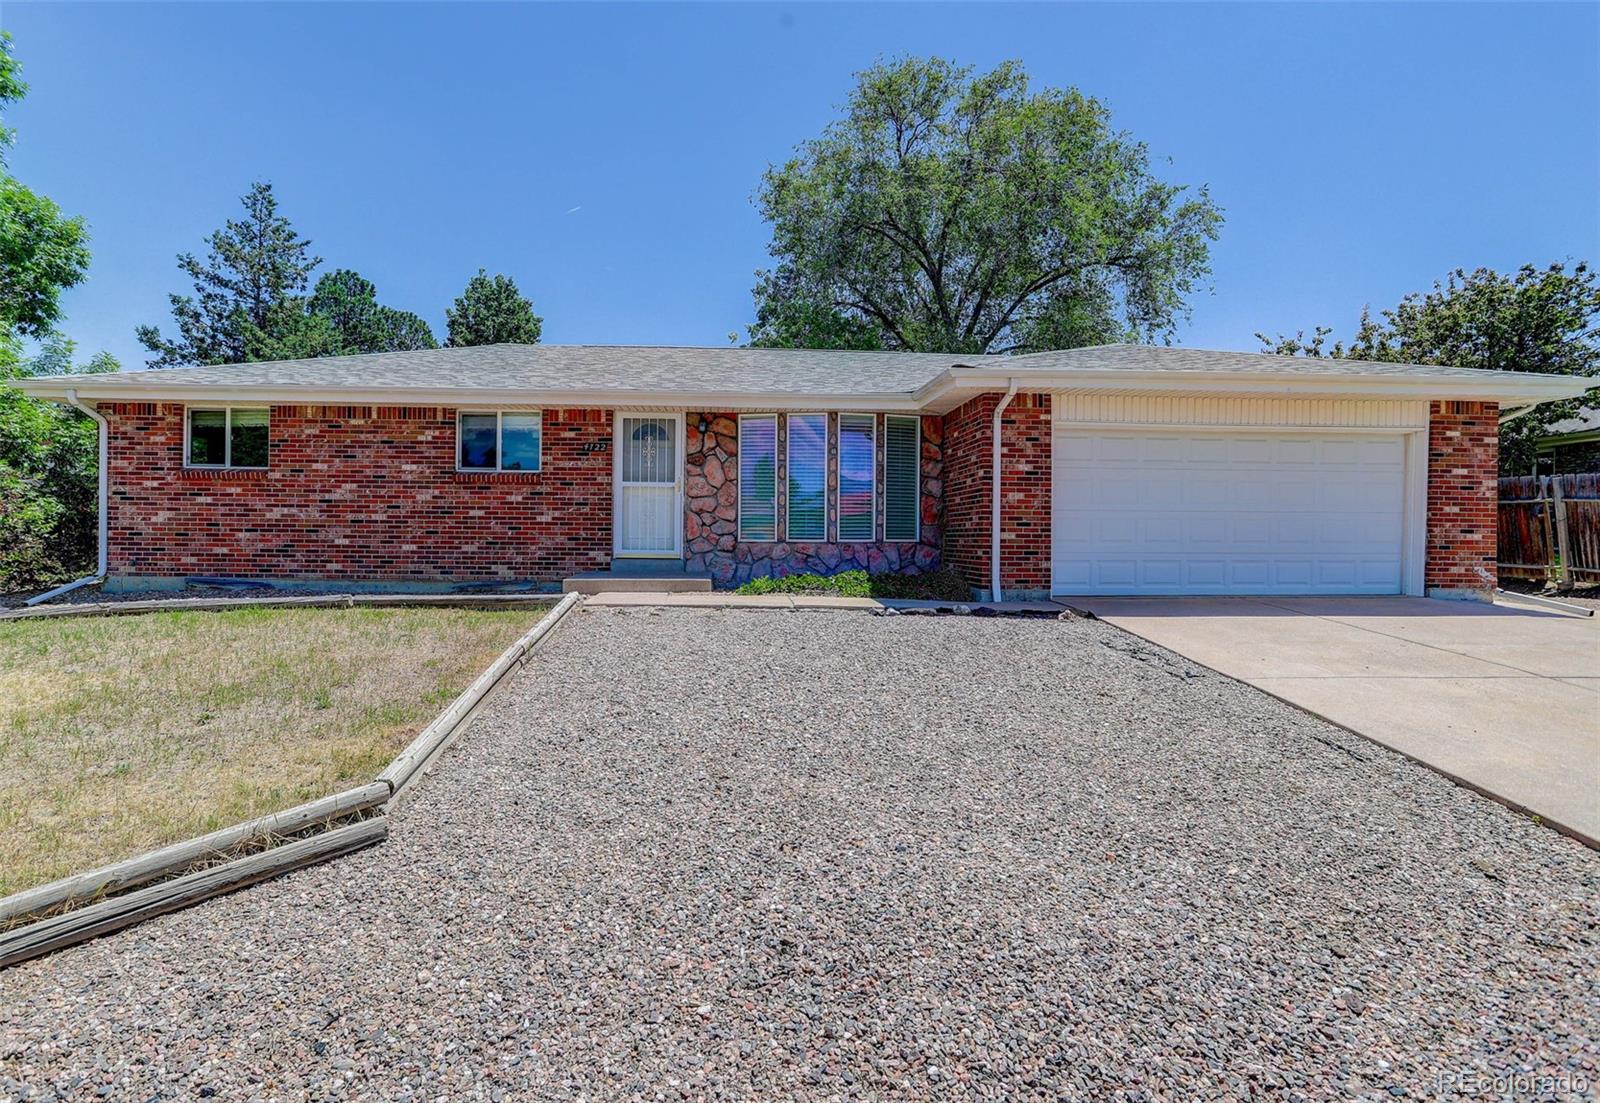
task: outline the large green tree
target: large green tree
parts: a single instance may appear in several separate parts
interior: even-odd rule
[[[379,352],[435,348],[437,343],[427,322],[416,314],[378,304],[375,285],[349,269],[339,269],[324,275],[318,280],[307,304],[308,311],[327,318],[338,335],[341,349],[347,352]]]
[[[243,198],[244,218],[231,220],[205,239],[210,249],[204,261],[188,253],[179,254],[178,266],[193,282],[194,294],[168,296],[178,336],[166,339],[155,326],[138,326],[137,337],[154,355],[150,367],[245,362],[249,357],[249,345],[263,334],[273,335],[285,321],[293,299],[305,290],[309,275],[322,260],[310,253],[311,243],[299,235],[286,217],[280,214],[271,183],[256,182]]]
[[[244,218],[230,221],[206,239],[211,250],[204,262],[188,253],[179,256],[179,267],[193,280],[194,294],[169,296],[179,336],[169,341],[153,326],[138,327],[139,340],[156,355],[149,363],[154,367],[306,358],[438,347],[431,330],[421,316],[379,304],[374,284],[349,268],[324,273],[307,294],[311,273],[322,262],[279,209],[270,184],[257,182],[243,199]]]
[[[1486,268],[1455,270],[1426,293],[1410,293],[1376,320],[1364,309],[1353,338],[1329,343],[1332,327],[1318,326],[1308,339],[1303,331],[1271,337],[1257,333],[1265,351],[1279,354],[1600,377],[1600,282],[1585,262],[1570,267],[1559,262],[1543,268],[1527,264],[1514,273],[1502,273]],[[1500,461],[1503,474],[1527,474],[1533,466],[1535,441],[1553,422],[1574,416],[1581,408],[1600,406],[1600,387],[1580,399],[1548,403],[1505,423],[1501,428]]]
[[[24,376],[118,371],[118,363],[109,353],[101,352],[84,364],[74,364],[74,342],[52,333],[37,356],[0,365],[0,591],[50,585],[88,570],[94,562],[97,536],[97,424],[76,409],[29,398],[5,381]]]
[[[15,137],[12,129],[0,126],[0,591],[55,583],[91,565],[95,548],[96,425],[80,411],[28,398],[7,382],[22,375],[114,370],[115,362],[104,352],[82,369],[74,368],[72,344],[55,329],[62,317],[60,293],[83,280],[89,261],[86,227],[81,219],[65,217],[55,204],[11,177],[4,156]],[[10,36],[0,32],[0,110],[10,106],[25,95]],[[23,357],[24,338],[42,339],[42,351],[30,361]]]
[[[1168,339],[1193,290],[1209,272],[1208,252],[1223,218],[1204,187],[1193,190],[1155,177],[1145,145],[1113,127],[1107,105],[1072,88],[1033,90],[1020,63],[1008,62],[981,76],[940,58],[906,58],[861,72],[842,115],[784,165],[768,168],[756,200],[771,227],[774,267],[758,274],[752,345],[803,347],[868,347],[966,353],[1019,352],[1128,340]]]
[[[490,277],[482,268],[471,278],[463,292],[447,310],[448,345],[455,347],[510,343],[538,343],[541,334],[542,318],[534,314],[531,302],[522,295],[512,279],[502,273]]]
[[[0,355],[14,365],[17,354],[16,337],[44,338],[61,318],[60,294],[83,280],[89,263],[87,227],[81,217],[66,217],[54,202],[34,192],[11,175],[5,157],[15,138],[14,130],[0,125],[0,328],[6,348]],[[0,111],[6,111],[26,94],[10,35],[0,31]]]
[[[265,326],[247,325],[245,331],[247,360],[296,359],[438,347],[428,323],[416,314],[384,306],[377,301],[375,284],[349,269],[340,269],[321,275],[309,296],[289,298],[272,311]]]

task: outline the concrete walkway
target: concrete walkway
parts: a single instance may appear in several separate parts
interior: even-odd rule
[[[1124,630],[1334,721],[1600,847],[1600,621],[1524,608],[1412,598],[1270,598],[1064,598]]]

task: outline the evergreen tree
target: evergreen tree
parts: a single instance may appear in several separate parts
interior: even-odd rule
[[[500,274],[490,277],[481,268],[447,312],[448,345],[455,347],[510,343],[538,343],[543,320],[534,314],[531,302],[522,296],[512,278]]]

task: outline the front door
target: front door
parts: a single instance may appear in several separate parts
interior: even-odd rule
[[[682,481],[682,414],[618,414],[616,422],[616,482],[615,553],[624,557],[681,557],[683,513],[680,497]]]

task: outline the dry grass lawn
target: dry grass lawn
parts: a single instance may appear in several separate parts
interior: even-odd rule
[[[429,608],[259,609],[0,622],[0,896],[368,781],[505,648],[543,615],[543,610],[492,611]]]

